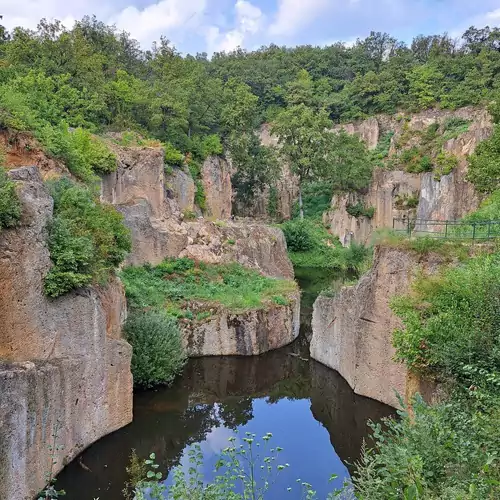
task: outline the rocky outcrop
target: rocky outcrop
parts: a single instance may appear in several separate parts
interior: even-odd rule
[[[356,393],[396,407],[398,403],[395,391],[404,396],[407,394],[408,375],[406,367],[394,360],[395,350],[392,344],[392,332],[402,326],[400,320],[392,313],[389,304],[392,297],[408,293],[412,279],[419,269],[430,273],[435,272],[443,261],[442,257],[433,255],[423,258],[412,252],[392,247],[376,247],[373,268],[354,286],[344,288],[334,297],[321,296],[315,301],[312,324],[313,334],[310,349],[311,357],[337,371],[344,377]]]
[[[456,220],[478,207],[480,200],[472,185],[466,181],[467,165],[467,156],[473,152],[479,143],[490,135],[492,130],[491,118],[485,110],[473,108],[463,108],[455,111],[439,110],[428,110],[415,114],[401,114],[393,116],[382,115],[360,122],[341,126],[349,133],[358,133],[371,149],[375,148],[381,137],[388,132],[393,132],[389,153],[390,157],[396,155],[396,147],[406,136],[423,131],[431,125],[435,123],[441,126],[451,117],[471,121],[468,130],[457,137],[444,142],[442,150],[454,155],[458,160],[458,166],[449,174],[440,177],[431,172],[416,174],[377,168],[374,172],[372,181],[366,193],[351,193],[347,195],[334,195],[332,202],[332,209],[324,214],[324,221],[339,238],[344,245],[348,245],[353,241],[364,243],[369,242],[373,231],[378,228],[404,228],[405,222],[397,219],[407,218],[439,221]],[[374,219],[352,217],[347,211],[348,206],[361,202],[366,207],[373,207],[375,211]],[[420,224],[417,229],[429,231],[441,231],[441,225]],[[415,138],[410,138],[407,147],[419,145]],[[417,201],[409,206],[404,202],[409,199]]]
[[[172,191],[172,196],[177,202],[180,211],[185,212],[195,212],[195,184],[190,174],[183,169],[175,168],[170,176],[166,177],[167,197],[169,193],[168,190]]]
[[[201,174],[206,200],[206,213],[208,217],[219,219],[229,219],[232,212],[232,195],[231,174],[229,164],[225,159],[218,156],[210,156],[204,162],[201,170]]]
[[[141,265],[145,263],[158,264],[167,257],[185,256],[210,263],[237,262],[260,271],[269,276],[293,278],[293,269],[286,252],[286,243],[281,230],[256,223],[241,223],[229,221],[209,221],[202,218],[192,222],[183,219],[180,207],[190,204],[189,183],[181,179],[183,171],[174,169],[176,188],[172,182],[172,175],[165,179],[163,153],[160,148],[125,148],[115,147],[120,162],[117,171],[103,177],[101,194],[102,200],[113,204],[124,216],[125,222],[132,234],[132,251],[127,258],[126,264]],[[224,160],[212,158],[206,165],[205,171],[217,176],[212,171]],[[220,215],[228,216],[227,198],[218,209]],[[215,189],[217,182],[213,182],[211,189]]]
[[[280,229],[256,223],[212,223],[204,221],[187,224],[183,224],[188,236],[188,245],[180,252],[179,256],[209,263],[221,263],[238,262],[247,267],[259,270],[264,274],[272,277],[293,278],[294,274],[292,265],[288,257],[286,249],[286,243],[283,233]]]
[[[183,342],[189,357],[211,356],[258,355],[282,347],[289,344],[298,337],[300,324],[300,296],[298,292],[289,297],[289,305],[283,306],[275,305],[269,305],[264,308],[237,313],[228,312],[221,309],[216,311],[211,319],[200,322],[194,321],[182,325],[183,335]]]
[[[416,174],[410,174],[400,171],[390,171],[378,169],[374,173],[367,194],[363,195],[354,192],[345,194],[334,195],[332,202],[332,209],[324,214],[324,222],[330,227],[332,232],[337,235],[344,246],[349,246],[352,242],[363,243],[369,243],[375,228],[391,228],[402,229],[405,223],[398,219],[411,217],[415,210],[402,209],[397,201],[419,196],[422,181],[420,176]],[[366,208],[373,207],[375,211],[372,218],[364,216],[356,217],[349,214],[347,210],[349,206],[355,205],[358,203],[363,204]]]
[[[43,185],[37,168],[31,167],[10,171],[11,177],[17,181],[23,212],[21,227],[0,232],[0,325],[0,489],[0,498],[30,499],[44,486],[47,472],[56,472],[85,448],[101,437],[129,423],[132,418],[132,379],[130,371],[131,348],[121,337],[121,324],[126,315],[124,293],[120,282],[115,279],[102,289],[90,288],[73,292],[54,300],[47,299],[43,293],[43,279],[51,265],[46,241],[48,224],[52,217],[52,200]],[[54,457],[56,464],[52,467],[51,462]],[[50,451],[55,442],[58,447]]]

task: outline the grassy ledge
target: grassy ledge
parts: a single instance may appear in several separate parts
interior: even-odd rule
[[[216,310],[224,309],[236,313],[263,308],[273,305],[287,305],[292,294],[298,290],[295,281],[265,277],[255,270],[248,269],[237,263],[227,264],[206,264],[186,258],[167,259],[157,266],[146,265],[139,267],[128,267],[122,271],[121,278],[125,285],[128,301],[132,309],[163,311],[175,318],[202,321],[209,318]]]

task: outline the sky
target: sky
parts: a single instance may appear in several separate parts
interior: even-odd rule
[[[415,35],[447,32],[455,38],[470,26],[500,26],[500,0],[0,0],[0,13],[3,17],[2,23],[9,29],[18,26],[34,29],[41,18],[59,19],[68,27],[85,15],[96,15],[98,19],[130,33],[146,49],[163,34],[183,53],[230,51],[240,46],[249,50],[272,43],[291,46],[307,44],[324,46],[340,41],[352,44],[357,38],[364,38],[372,31],[385,31],[401,40],[410,41]]]

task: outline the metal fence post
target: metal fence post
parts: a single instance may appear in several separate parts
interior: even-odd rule
[[[408,236],[411,236],[410,222],[410,218],[408,216],[407,223],[407,232]]]
[[[475,241],[476,228],[476,224],[474,221],[473,226],[473,233],[472,238],[474,244]]]
[[[448,220],[446,220],[445,223],[445,233],[444,238],[447,238],[448,228]]]
[[[491,230],[491,220],[489,220],[488,223],[488,227],[487,240],[491,239],[490,238]]]

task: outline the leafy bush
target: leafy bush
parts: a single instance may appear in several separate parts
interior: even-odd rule
[[[395,198],[394,205],[396,209],[401,210],[406,210],[410,209],[417,208],[419,203],[419,194],[411,194],[404,193],[406,194],[398,194]]]
[[[375,149],[371,153],[373,160],[377,166],[384,166],[382,160],[386,159],[389,155],[392,138],[394,135],[394,131],[390,131],[381,136]]]
[[[134,387],[149,388],[159,385],[169,385],[181,371],[186,361],[186,356],[182,344],[180,331],[175,320],[160,312],[148,311],[146,312],[132,312],[124,325],[124,331],[127,341],[132,345],[133,349],[131,368],[134,380]]]
[[[11,181],[8,177],[4,168],[0,165],[0,229],[13,227],[17,225],[21,216],[21,204],[17,195],[15,182]]]
[[[437,155],[436,159],[436,163],[437,167],[435,171],[434,176],[435,180],[440,180],[442,176],[450,174],[458,165],[458,158],[454,155],[443,151]]]
[[[443,139],[448,140],[460,136],[468,131],[472,120],[468,120],[457,117],[449,117],[443,124]]]
[[[486,193],[491,193],[500,187],[500,125],[495,125],[493,133],[490,138],[479,143],[474,153],[469,158],[469,167],[467,179],[473,183],[478,191]]]
[[[223,152],[223,147],[219,136],[215,134],[206,136],[202,139],[201,144],[201,154],[204,159],[210,156],[215,155],[221,155]]]
[[[356,495],[359,500],[387,500],[410,499],[446,500],[477,500],[498,498],[500,493],[499,481],[500,475],[497,452],[500,447],[500,435],[496,426],[499,412],[491,408],[483,412],[466,400],[454,400],[432,406],[426,405],[418,395],[412,405],[411,416],[406,408],[398,412],[400,418],[387,420],[384,427],[372,424],[376,446],[371,450],[365,449],[361,460],[353,477]]]
[[[206,196],[204,186],[201,177],[201,167],[200,163],[196,160],[191,158],[188,163],[188,167],[191,175],[195,183],[195,196],[194,203],[199,207],[202,212],[206,210]]]
[[[374,217],[375,211],[375,207],[366,207],[362,202],[358,202],[354,205],[348,204],[346,208],[347,213],[352,216],[356,218],[362,217],[366,217],[370,219]]]
[[[61,179],[49,185],[54,201],[54,218],[51,225],[48,243],[53,266],[45,278],[44,288],[47,295],[51,297],[57,297],[73,289],[87,285],[93,282],[104,282],[108,276],[123,260],[131,248],[130,233],[123,223],[123,216],[111,206],[101,204],[88,189],[76,185],[65,179]]]
[[[272,185],[269,189],[269,197],[267,207],[267,211],[268,215],[272,218],[276,218],[278,215],[278,191],[276,187]]]
[[[314,241],[311,229],[311,225],[309,221],[301,220],[286,221],[281,227],[284,233],[288,250],[292,252],[304,252],[313,249],[314,245]]]
[[[166,143],[164,146],[164,158],[165,164],[172,166],[183,166],[185,158],[183,154],[178,150],[170,143]]]
[[[414,283],[412,296],[393,300],[392,308],[402,319],[406,329],[395,331],[394,342],[399,359],[405,360],[410,367],[418,369],[426,369],[457,380],[467,378],[463,371],[464,365],[475,365],[490,371],[496,371],[500,365],[500,339],[498,335],[498,325],[500,321],[500,309],[497,304],[500,293],[500,255],[482,255],[468,260],[460,266],[447,269],[437,276],[421,278]]]

